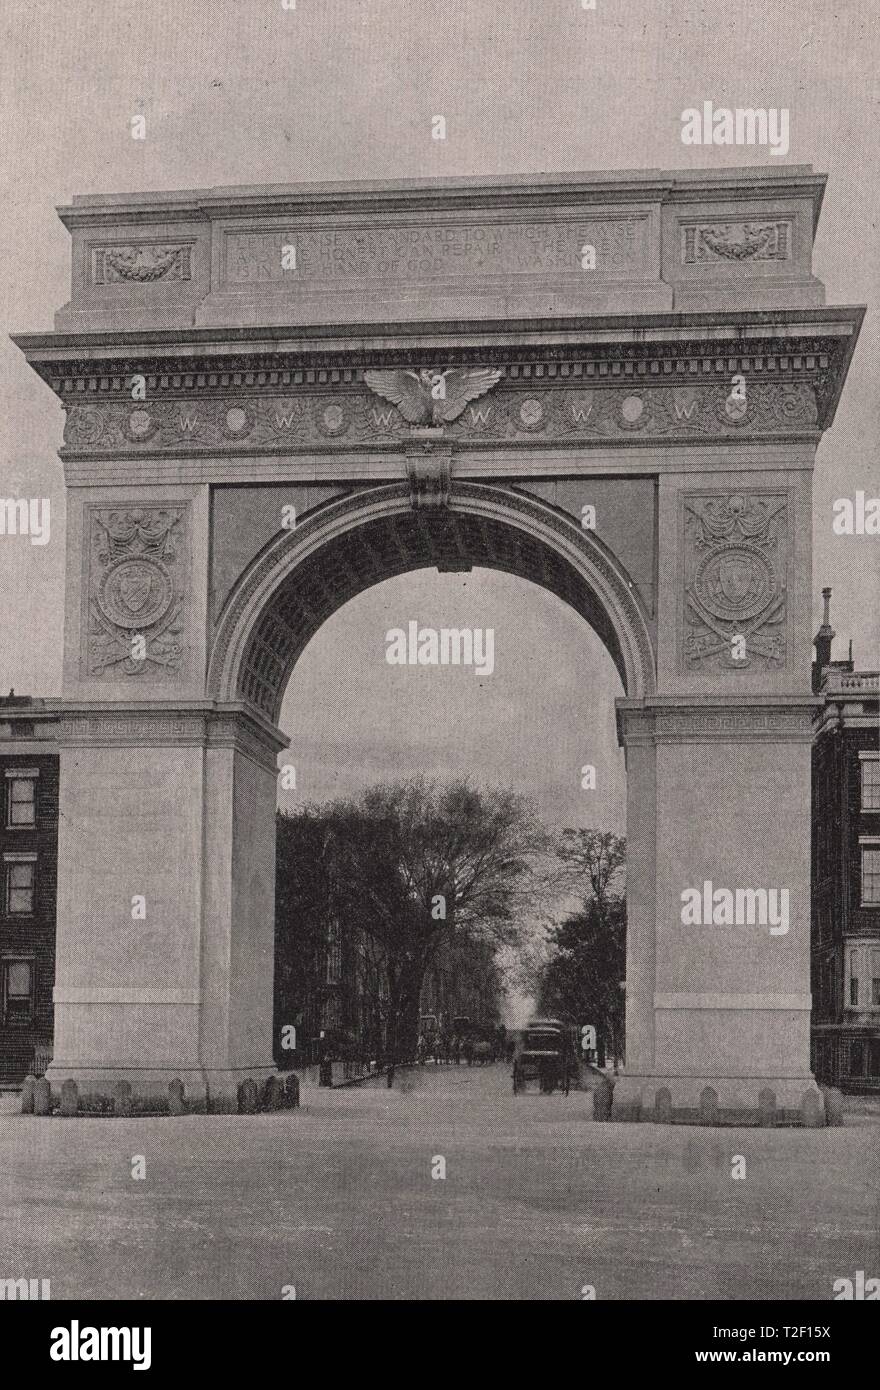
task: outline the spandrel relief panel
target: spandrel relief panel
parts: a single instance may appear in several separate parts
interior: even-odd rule
[[[733,671],[750,667],[779,669],[789,661],[788,619],[789,499],[785,491],[744,490],[685,492],[680,501],[680,531],[684,573],[680,627],[680,670],[699,673]]]
[[[89,505],[85,513],[88,570],[87,593],[87,624],[81,663],[82,678],[92,681],[174,680],[179,674],[185,654],[186,596],[188,565],[189,504],[181,503],[167,506],[126,504],[116,507]]]

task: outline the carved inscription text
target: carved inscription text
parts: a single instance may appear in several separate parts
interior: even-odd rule
[[[274,282],[288,279],[325,281],[351,277],[448,276],[542,272],[581,272],[583,246],[594,247],[597,273],[641,272],[646,268],[648,247],[646,219],[631,217],[556,223],[410,226],[226,233],[225,279],[234,283]],[[296,248],[296,268],[285,269],[284,246]]]

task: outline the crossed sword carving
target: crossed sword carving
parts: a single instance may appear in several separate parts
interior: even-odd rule
[[[718,623],[694,595],[690,588],[687,592],[689,604],[702,623],[723,640],[718,643],[705,649],[700,654],[701,658],[716,654],[728,648],[733,636],[740,635],[745,639],[748,645],[751,637],[760,627],[775,620],[784,600],[785,592],[783,588],[770,605],[749,622],[750,623],[731,632],[725,632]],[[774,654],[767,641],[758,638],[750,645],[757,654],[772,658]]]
[[[93,615],[97,620],[106,637],[110,638],[117,650],[116,654],[109,654],[102,658],[97,659],[93,669],[98,673],[109,667],[120,663],[131,656],[130,642],[131,634],[124,635],[113,627],[94,604]],[[171,608],[166,616],[149,635],[149,643],[162,636],[180,612],[183,600],[178,600]],[[172,653],[165,655],[150,649],[148,659],[157,665],[170,666],[176,654]]]

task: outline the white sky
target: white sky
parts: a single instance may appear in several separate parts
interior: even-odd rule
[[[293,12],[270,0],[5,0],[2,8],[0,120],[4,172],[0,358],[0,495],[51,497],[53,530],[49,546],[33,548],[20,538],[0,538],[0,688],[47,694],[59,693],[64,513],[60,463],[61,408],[5,335],[48,328],[68,293],[68,238],[53,209],[78,193],[307,180],[656,167],[730,167],[769,162],[766,150],[684,147],[679,139],[681,110],[702,104],[788,107],[791,113],[790,163],[809,163],[831,175],[813,261],[832,303],[876,303],[878,264],[878,9],[874,0],[777,0],[739,5],[723,0],[598,0],[595,13],[567,0],[299,0]],[[282,723],[293,736],[302,793],[319,797],[411,771],[462,772],[531,790],[552,820],[621,826],[621,756],[614,746],[611,700],[620,689],[610,661],[589,629],[557,600],[522,581],[477,571],[471,576],[420,575],[378,586],[337,614],[307,649],[288,694]],[[833,584],[838,657],[852,634],[860,666],[877,668],[880,645],[880,537],[834,538],[830,502],[859,488],[880,496],[877,324],[871,310],[834,427],[820,448],[816,477],[814,630],[820,619],[819,589]],[[379,659],[384,631],[413,617],[433,626],[495,626],[496,672],[483,682],[464,670],[399,671]],[[585,809],[576,773],[585,760],[599,764],[601,795]],[[131,115],[147,118],[147,140],[130,139]],[[434,114],[448,118],[445,143],[429,136]]]

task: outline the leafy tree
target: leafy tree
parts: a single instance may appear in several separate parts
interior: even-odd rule
[[[565,830],[555,847],[567,880],[583,897],[583,907],[546,931],[542,940],[532,945],[519,978],[536,999],[541,1012],[561,1017],[571,1023],[594,1023],[601,1043],[606,1043],[615,1059],[623,1053],[625,1001],[621,985],[626,971],[626,910],[624,890],[626,839],[613,833],[593,829]]]
[[[541,1011],[576,1024],[590,1022],[596,1026],[598,1038],[606,1043],[615,1060],[622,1054],[624,1041],[624,994],[620,986],[625,974],[626,956],[626,911],[624,898],[608,899],[602,907],[594,897],[586,902],[584,910],[571,916],[550,933],[551,957],[544,967],[538,994]]]
[[[302,909],[300,893],[310,894],[307,921],[329,920],[328,902],[345,936],[359,938],[382,984],[378,1001],[386,1031],[386,1059],[391,1069],[414,1041],[419,998],[426,970],[442,942],[465,938],[509,945],[518,937],[518,914],[534,888],[530,872],[532,860],[546,843],[546,835],[525,799],[509,790],[479,790],[463,779],[447,784],[420,779],[372,788],[358,802],[344,801],[284,818],[295,824],[303,818],[303,852],[316,856],[314,865],[296,867],[281,900],[294,921]]]

